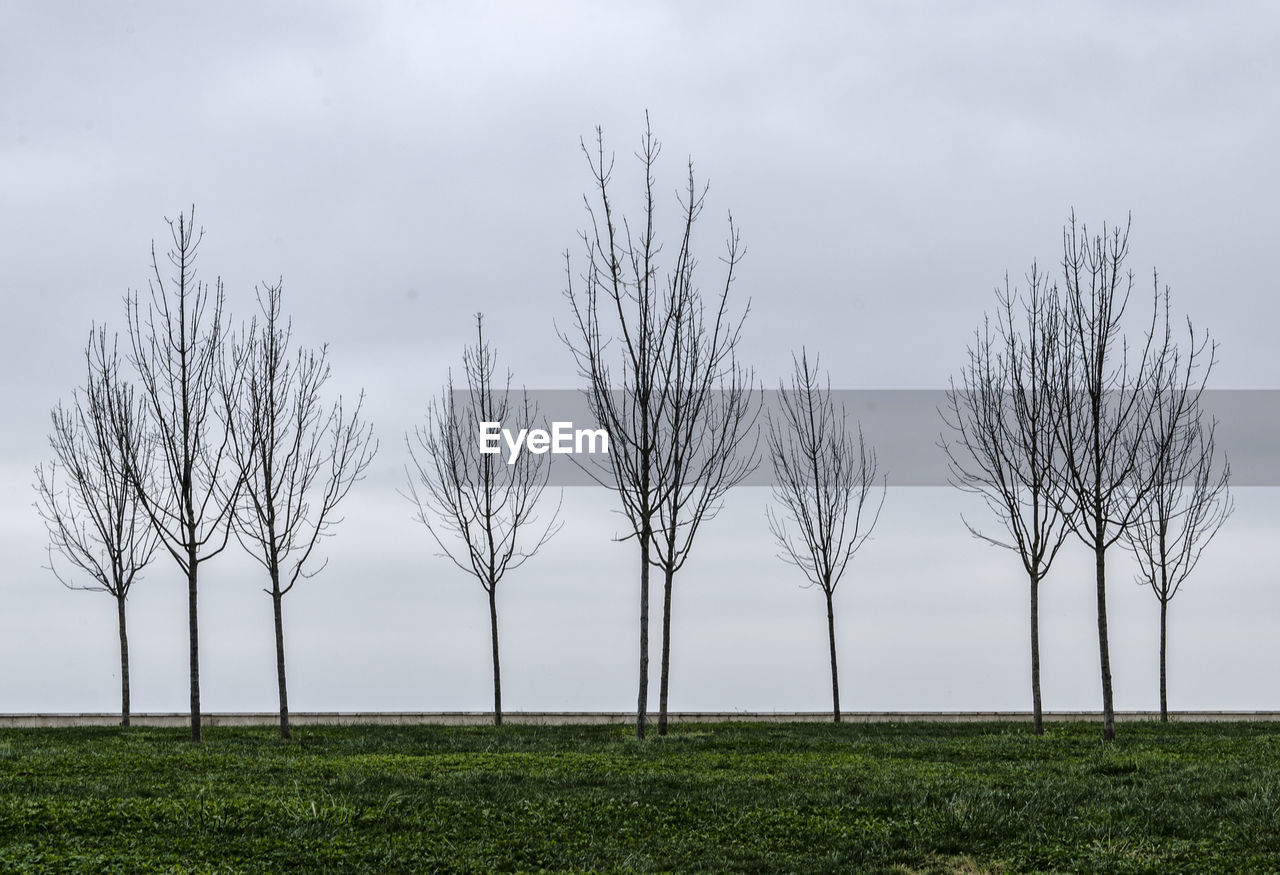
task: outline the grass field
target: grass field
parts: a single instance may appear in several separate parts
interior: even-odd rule
[[[496,870],[907,871],[1280,871],[1280,727],[1270,724],[1121,724],[1117,742],[1104,746],[1096,724],[1051,724],[1038,740],[1025,724],[727,724],[675,726],[672,736],[637,743],[627,727],[298,727],[292,743],[279,742],[267,728],[212,728],[199,748],[186,741],[186,730],[97,728],[0,730],[0,871],[492,871]]]

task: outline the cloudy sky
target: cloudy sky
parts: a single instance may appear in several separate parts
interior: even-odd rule
[[[0,711],[108,711],[119,705],[114,608],[108,596],[65,591],[45,569],[44,531],[32,507],[32,467],[47,456],[48,409],[83,380],[82,346],[93,323],[123,328],[122,296],[147,284],[151,240],[167,241],[165,218],[196,205],[204,277],[221,276],[235,321],[252,316],[255,284],[282,278],[299,340],[329,344],[336,393],[364,391],[382,447],[368,477],[352,494],[326,570],[285,600],[292,706],[298,710],[482,710],[490,701],[486,608],[480,588],[438,557],[403,497],[405,437],[460,356],[476,311],[517,381],[536,389],[575,389],[575,365],[555,334],[567,319],[563,252],[576,250],[590,176],[578,142],[602,125],[622,202],[633,203],[640,179],[633,157],[648,111],[664,148],[658,189],[673,196],[688,156],[712,187],[696,245],[713,267],[731,210],[748,250],[733,294],[751,303],[742,353],[773,386],[801,345],[820,353],[837,389],[943,389],[1004,273],[1055,263],[1069,210],[1093,225],[1133,218],[1131,266],[1144,284],[1156,266],[1175,303],[1221,343],[1214,388],[1277,389],[1275,250],[1280,140],[1280,14],[1271,3],[1000,3],[372,3],[248,4],[16,3],[0,5],[0,370],[5,412],[0,443]],[[851,709],[1027,709],[1026,590],[1015,558],[969,538],[958,517],[974,507],[944,488],[891,488],[879,527],[837,594],[843,701]],[[821,598],[775,557],[764,526],[768,489],[741,488],[702,534],[676,586],[672,708],[822,710],[830,696]],[[511,710],[634,708],[635,545],[613,542],[626,526],[603,489],[568,491],[563,532],[501,590],[505,703]],[[1170,673],[1173,708],[1280,708],[1280,596],[1272,553],[1280,505],[1277,489],[1239,488],[1236,513],[1172,608]],[[257,566],[230,551],[201,573],[203,704],[213,712],[275,707],[270,605]],[[1045,707],[1099,707],[1091,566],[1076,543],[1054,568],[1042,599]],[[134,710],[182,710],[187,702],[185,589],[173,564],[159,556],[130,598]],[[1109,586],[1117,708],[1157,705],[1157,602],[1116,551]]]

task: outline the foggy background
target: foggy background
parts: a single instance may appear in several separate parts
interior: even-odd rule
[[[231,11],[185,4],[5,4],[0,9],[0,398],[0,711],[110,711],[118,707],[118,650],[112,598],[66,590],[45,569],[45,532],[32,506],[32,466],[48,458],[49,409],[84,380],[83,347],[93,323],[124,330],[123,295],[146,290],[152,239],[164,257],[169,219],[196,204],[202,278],[222,277],[233,323],[255,314],[254,285],[282,278],[297,343],[330,346],[334,392],[360,392],[382,447],[329,545],[330,567],[284,599],[291,704],[295,710],[484,710],[492,705],[487,612],[481,588],[441,558],[404,498],[405,433],[418,423],[472,336],[474,312],[516,383],[544,391],[581,385],[556,329],[567,327],[564,251],[577,259],[591,177],[578,143],[599,124],[616,159],[615,194],[633,215],[642,179],[635,158],[647,108],[663,148],[657,188],[671,207],[689,155],[712,190],[696,236],[704,287],[714,287],[730,209],[747,246],[733,298],[752,302],[740,353],[770,388],[788,373],[792,350],[819,352],[835,389],[944,389],[1006,270],[1016,283],[1034,259],[1052,271],[1070,209],[1093,228],[1133,216],[1131,260],[1141,307],[1155,266],[1183,312],[1221,343],[1211,389],[1277,389],[1275,253],[1280,137],[1280,12],[1270,3],[1181,4],[1083,3],[1059,10],[1019,3],[718,4],[258,3]],[[945,487],[896,487],[836,596],[843,706],[849,709],[1030,709],[1026,581],[1016,557],[970,538],[959,514],[986,520],[979,505]],[[736,489],[676,580],[671,686],[672,709],[823,710],[830,696],[822,597],[773,554],[764,518],[767,488]],[[567,489],[562,533],[499,588],[505,707],[511,710],[634,708],[638,553],[608,491]],[[1170,609],[1170,708],[1280,709],[1280,601],[1273,559],[1278,490],[1240,488],[1236,511]],[[201,570],[202,704],[210,711],[275,709],[272,615],[263,572],[234,545]],[[1041,590],[1041,644],[1045,709],[1100,708],[1091,557],[1071,541]],[[186,590],[174,563],[160,553],[129,598],[134,711],[183,711],[187,701]],[[1154,708],[1157,701],[1158,604],[1120,548],[1109,553],[1109,612],[1117,709]]]

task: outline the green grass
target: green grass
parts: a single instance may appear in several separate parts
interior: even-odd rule
[[[1118,741],[1103,745],[1097,724],[1051,724],[1039,739],[1023,724],[736,724],[675,726],[672,736],[637,743],[627,727],[296,727],[293,743],[273,739],[271,728],[208,728],[203,746],[190,745],[183,730],[89,728],[0,730],[0,871],[373,871],[648,870],[845,872],[906,871],[1280,871],[1280,727],[1264,724],[1120,724]]]

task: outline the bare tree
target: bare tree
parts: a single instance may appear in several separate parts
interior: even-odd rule
[[[662,506],[669,501],[674,488],[673,453],[677,442],[663,437],[679,388],[671,381],[684,310],[696,302],[691,283],[693,274],[692,233],[703,201],[693,181],[692,162],[688,167],[688,195],[680,199],[680,240],[669,271],[661,273],[654,172],[662,146],[653,135],[646,116],[646,128],[638,155],[645,174],[640,226],[635,230],[615,207],[610,188],[614,161],[604,153],[602,131],[597,127],[595,149],[581,145],[592,172],[598,208],[584,196],[591,227],[582,234],[586,264],[576,285],[570,256],[566,252],[567,296],[573,315],[572,335],[561,332],[587,384],[586,397],[592,414],[609,435],[608,471],[586,469],[598,482],[617,492],[632,531],[622,539],[636,538],[640,554],[639,669],[636,737],[645,738],[648,706],[649,567],[654,563],[654,541]],[[727,289],[739,252],[731,221]]]
[[[669,390],[658,433],[659,453],[669,467],[670,489],[658,506],[654,563],[664,574],[664,592],[658,728],[660,736],[667,733],[673,579],[689,556],[694,538],[702,523],[715,517],[728,490],[740,482],[758,466],[756,421],[760,410],[760,393],[755,391],[753,373],[737,364],[736,349],[746,312],[735,320],[729,313],[728,294],[740,255],[739,239],[732,226],[727,255],[728,273],[709,318],[693,279],[695,264],[687,239],[682,244],[670,281],[673,297],[671,308],[676,315],[670,353],[665,370]],[[682,205],[691,204],[685,227],[688,236],[707,192],[697,193],[691,172]]]
[[[973,536],[1018,554],[1029,580],[1031,669],[1034,733],[1043,734],[1038,623],[1040,585],[1068,534],[1065,483],[1056,473],[1062,457],[1055,438],[1062,376],[1062,316],[1059,292],[1033,264],[1027,277],[1028,289],[1021,297],[1009,287],[1007,275],[1004,288],[996,290],[998,305],[994,324],[987,318],[968,351],[968,362],[961,372],[959,389],[953,380],[942,415],[952,438],[941,443],[949,459],[952,483],[963,491],[979,495],[1004,526],[1004,535],[994,537],[965,520]]]
[[[832,397],[828,376],[825,386],[819,382],[817,359],[811,366],[803,349],[799,359],[793,358],[794,368],[789,391],[780,385],[778,419],[769,414],[767,441],[775,479],[774,500],[783,506],[781,515],[767,508],[769,527],[780,549],[779,557],[802,570],[809,586],[817,585],[825,595],[830,652],[834,722],[841,722],[833,600],[834,593],[851,559],[871,535],[880,513],[887,490],[886,477],[880,480],[879,501],[875,501],[877,466],[875,450],[867,446],[860,428],[855,433],[848,428],[844,404],[837,405]]]
[[[143,411],[131,385],[121,379],[115,341],[109,348],[105,328],[91,330],[86,352],[87,380],[68,408],[59,403],[51,413],[52,431],[48,439],[56,460],[36,468],[37,509],[45,522],[49,537],[50,569],[67,588],[106,592],[115,598],[117,608],[121,677],[121,725],[130,725],[130,681],[126,605],[129,590],[158,547],[157,538],[126,475],[126,458],[137,457],[144,466],[147,458]],[[59,570],[53,554],[61,554],[73,569],[88,576],[86,584]]]
[[[1160,321],[1162,299],[1156,278],[1150,319],[1140,341],[1131,348],[1124,333],[1124,316],[1133,288],[1133,274],[1124,267],[1129,250],[1129,226],[1110,228],[1092,238],[1072,213],[1064,234],[1063,272],[1065,281],[1062,356],[1067,365],[1060,386],[1061,415],[1057,421],[1057,442],[1062,454],[1061,475],[1065,481],[1066,509],[1072,530],[1094,552],[1098,634],[1103,700],[1104,740],[1114,739],[1115,733],[1106,600],[1106,550],[1124,535],[1146,502],[1153,484],[1141,472],[1145,435],[1157,411],[1155,399],[1169,366],[1170,344],[1167,319]]]
[[[137,373],[156,463],[150,468],[140,452],[126,456],[126,473],[159,539],[186,577],[188,598],[191,739],[201,741],[198,611],[198,577],[200,566],[225,549],[230,536],[230,521],[243,476],[236,466],[226,421],[228,404],[238,391],[238,374],[223,365],[228,333],[223,318],[224,295],[220,279],[211,287],[197,278],[196,258],[203,231],[194,230],[194,207],[189,215],[180,214],[177,221],[168,220],[173,245],[167,256],[173,272],[166,280],[152,242],[152,276],[145,306],[134,292],[126,297],[131,362]]]
[[[1214,361],[1213,346],[1206,337],[1198,342],[1189,322],[1190,352],[1185,358],[1174,348],[1163,382],[1156,388],[1155,409],[1142,442],[1137,482],[1151,485],[1147,499],[1124,533],[1124,540],[1140,566],[1138,583],[1150,586],[1160,603],[1160,704],[1162,721],[1168,721],[1167,690],[1167,619],[1169,603],[1197,565],[1202,552],[1234,509],[1229,491],[1230,465],[1215,449],[1215,420],[1206,416],[1199,399]],[[1202,373],[1197,373],[1197,360],[1208,354]]]
[[[331,373],[326,348],[292,350],[292,324],[282,316],[282,283],[276,283],[257,293],[263,322],[254,319],[244,339],[232,344],[231,366],[244,376],[241,394],[233,403],[229,422],[237,464],[246,476],[235,506],[233,529],[240,543],[267,570],[273,607],[281,738],[290,739],[282,611],[282,600],[300,579],[316,576],[328,561],[311,566],[317,546],[341,520],[335,516],[337,506],[368,467],[377,448],[370,425],[361,420],[362,395],[348,415],[340,398],[328,405],[321,396]]]
[[[502,724],[501,676],[498,633],[497,588],[504,575],[530,559],[558,530],[559,505],[543,525],[536,514],[550,475],[550,455],[525,451],[509,461],[481,446],[482,423],[501,423],[505,429],[531,429],[538,423],[538,411],[524,391],[513,404],[510,371],[502,385],[495,385],[497,357],[483,337],[483,315],[476,315],[477,344],[464,350],[463,367],[467,387],[464,401],[454,390],[451,373],[445,388],[428,410],[428,422],[406,440],[415,470],[408,474],[408,496],[417,508],[416,518],[424,524],[446,558],[478,580],[488,597],[492,651],[495,725]]]

